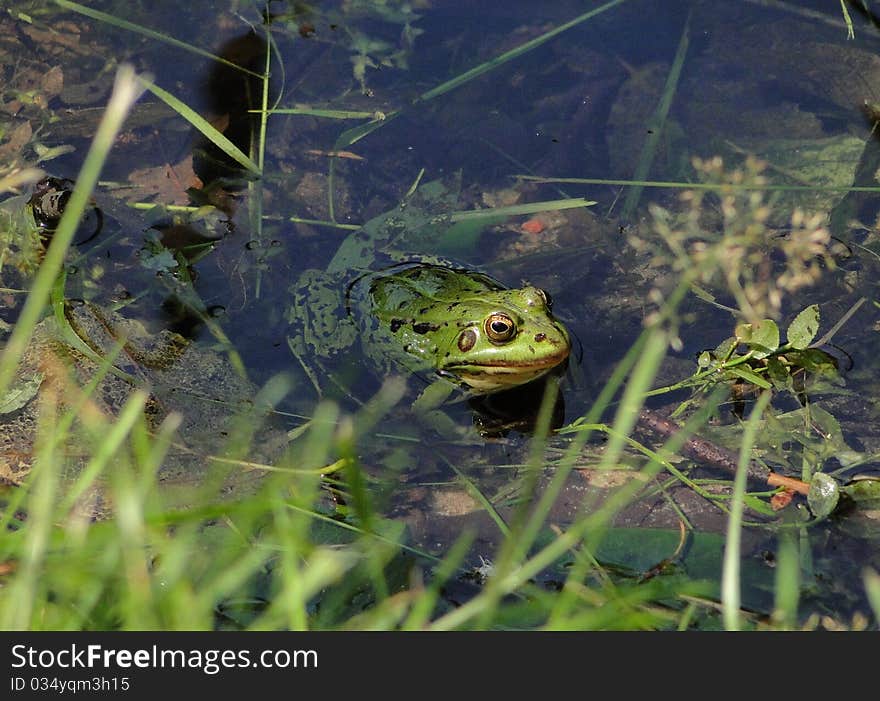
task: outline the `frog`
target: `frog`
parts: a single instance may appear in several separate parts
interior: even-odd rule
[[[327,367],[359,346],[374,375],[381,377],[397,374],[420,379],[425,386],[412,403],[415,414],[442,432],[453,431],[438,409],[455,394],[465,398],[485,396],[528,384],[564,367],[571,351],[570,335],[565,325],[553,315],[551,297],[541,288],[529,284],[510,289],[486,273],[453,260],[426,252],[437,247],[451,225],[449,216],[430,216],[433,209],[453,210],[456,195],[440,181],[432,181],[410,192],[398,207],[371,220],[344,240],[325,269],[307,269],[289,290],[293,301],[287,312],[290,325],[288,344],[320,395],[333,376]]]

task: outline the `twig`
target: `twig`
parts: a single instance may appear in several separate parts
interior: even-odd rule
[[[680,451],[685,456],[715,468],[728,472],[732,475],[736,473],[738,459],[736,455],[725,448],[705,439],[693,436],[686,440]],[[810,486],[803,481],[774,473],[768,468],[753,460],[748,463],[747,474],[749,478],[772,487],[781,486],[792,489],[800,494],[807,495]],[[679,425],[653,410],[644,408],[640,411],[636,428],[649,432],[664,439],[668,438],[682,430]]]

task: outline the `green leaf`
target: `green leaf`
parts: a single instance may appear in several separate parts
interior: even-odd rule
[[[744,505],[750,509],[765,516],[775,516],[776,513],[766,500],[752,495],[746,494],[744,497]]]
[[[789,326],[786,333],[788,341],[793,348],[801,350],[806,349],[814,339],[818,331],[819,325],[819,306],[815,304],[807,307],[798,314]]]
[[[824,473],[816,472],[811,480],[807,498],[808,504],[811,511],[816,518],[821,519],[826,517],[833,512],[838,503],[840,496],[840,489],[835,479]]]
[[[155,252],[147,249],[143,249],[139,258],[141,265],[148,270],[163,271],[171,271],[178,267],[178,261],[169,250],[164,248]]]
[[[824,435],[826,446],[825,454],[836,458],[841,465],[845,467],[864,459],[864,454],[854,450],[847,444],[838,420],[829,412],[814,404],[810,408],[811,421]]]
[[[742,322],[744,323],[737,324],[734,331],[736,341],[740,342],[747,343],[751,340],[753,331],[753,324]]]
[[[691,290],[694,295],[700,299],[712,304],[715,304],[717,300],[713,294],[704,288],[695,283],[691,284]]]
[[[812,423],[820,429],[827,440],[834,441],[838,441],[845,446],[842,430],[838,421],[833,415],[824,409],[814,404],[810,406],[810,416]]]
[[[837,375],[838,371],[835,359],[825,351],[815,348],[807,348],[798,353],[792,360],[805,369],[811,372],[832,375]]]
[[[754,357],[759,358],[764,358],[778,350],[780,342],[780,333],[778,327],[774,321],[770,319],[764,319],[757,324],[752,326],[751,331],[751,337],[746,341],[753,352]]]
[[[777,357],[769,357],[767,363],[768,376],[773,384],[779,389],[783,389],[788,388],[791,384],[791,376],[787,366]]]
[[[554,211],[591,206],[596,204],[596,201],[587,200],[583,198],[569,198],[549,201],[544,201],[493,208],[452,212],[450,218],[451,222],[459,222],[474,219],[482,219],[531,214],[548,211]]]
[[[736,367],[728,368],[726,372],[745,381],[765,389],[770,389],[771,385],[765,378],[752,371],[740,366]]]
[[[731,337],[721,342],[712,353],[718,360],[726,358],[731,354],[738,343],[738,337]]]
[[[477,247],[481,233],[492,220],[465,220],[452,225],[445,231],[437,242],[437,254],[455,257],[463,256],[473,252]],[[505,217],[499,217],[498,222],[503,221]]]

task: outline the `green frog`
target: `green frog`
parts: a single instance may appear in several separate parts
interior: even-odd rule
[[[451,225],[448,217],[430,215],[432,209],[454,210],[455,197],[439,182],[431,182],[410,194],[398,208],[374,218],[344,241],[325,270],[306,270],[291,290],[293,302],[287,313],[293,329],[288,342],[320,394],[329,363],[358,344],[378,375],[399,372],[424,379],[428,386],[414,402],[416,412],[426,417],[457,390],[470,397],[486,395],[529,383],[563,365],[572,348],[566,327],[553,317],[549,295],[533,285],[511,290],[487,275],[426,254],[425,250],[437,247]]]

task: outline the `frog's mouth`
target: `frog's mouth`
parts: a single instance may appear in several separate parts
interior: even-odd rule
[[[498,391],[527,383],[542,376],[567,359],[570,349],[566,347],[559,353],[525,361],[501,361],[480,363],[476,362],[448,367],[444,370],[454,376],[476,393],[486,393]]]

